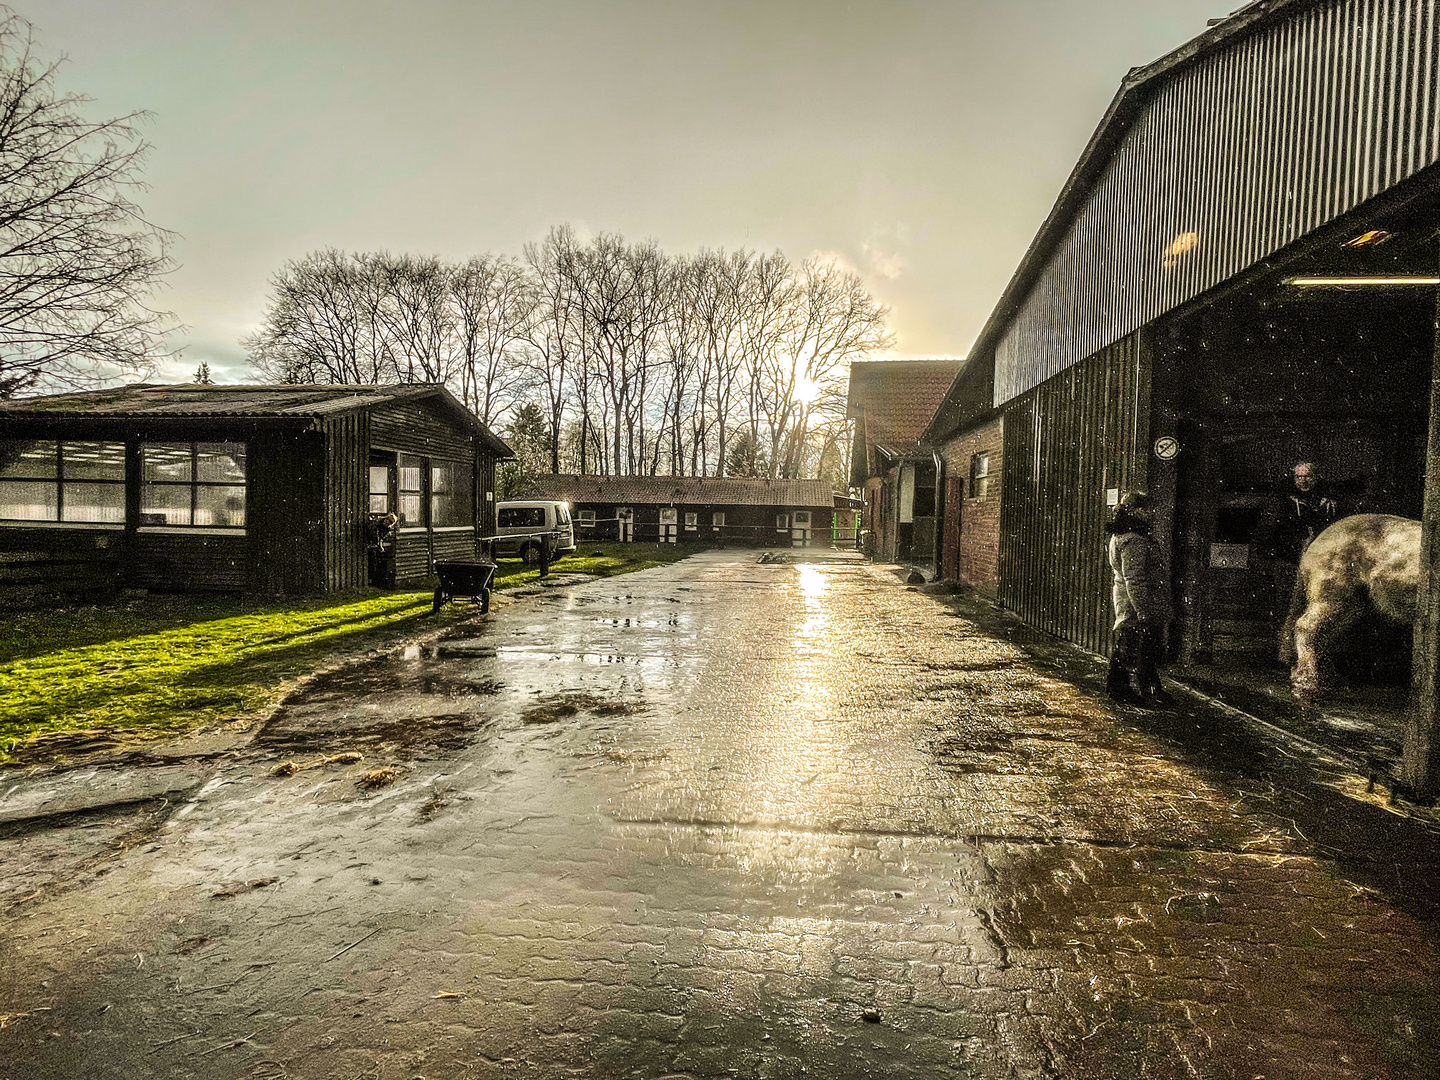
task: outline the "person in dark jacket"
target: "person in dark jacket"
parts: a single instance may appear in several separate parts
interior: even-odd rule
[[[1120,501],[1106,530],[1110,533],[1107,554],[1113,577],[1112,600],[1115,613],[1115,639],[1107,680],[1107,693],[1118,703],[1152,706],[1170,704],[1173,699],[1162,689],[1158,672],[1170,616],[1169,591],[1163,553],[1151,536],[1152,522],[1148,496],[1143,492],[1127,492]]]

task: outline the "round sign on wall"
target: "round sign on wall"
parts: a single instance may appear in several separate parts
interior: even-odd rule
[[[1156,458],[1163,461],[1168,461],[1176,459],[1180,451],[1180,444],[1174,436],[1162,436],[1155,441],[1153,450]]]

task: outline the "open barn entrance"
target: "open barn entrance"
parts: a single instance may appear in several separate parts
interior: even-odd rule
[[[1436,289],[1403,281],[1435,274],[1440,264],[1439,213],[1413,209],[1380,225],[1372,219],[1343,230],[1255,282],[1158,323],[1154,336],[1154,424],[1156,435],[1173,434],[1182,449],[1156,486],[1173,488],[1173,572],[1179,628],[1178,657],[1192,672],[1209,670],[1216,680],[1244,683],[1251,692],[1290,702],[1288,667],[1278,660],[1279,637],[1291,603],[1304,509],[1296,502],[1295,466],[1308,465],[1330,506],[1320,524],[1354,513],[1384,513],[1419,519],[1423,502],[1429,387],[1435,338]],[[1330,706],[1382,712],[1394,719],[1382,758],[1397,753],[1409,679],[1410,630],[1372,616],[1349,631],[1335,649]],[[1378,737],[1367,722],[1356,722],[1357,740]],[[1356,282],[1347,286],[1294,283],[1315,278]]]

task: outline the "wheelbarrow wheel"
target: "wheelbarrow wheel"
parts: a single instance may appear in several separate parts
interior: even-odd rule
[[[434,592],[432,614],[438,613],[445,600],[443,587],[437,586]]]

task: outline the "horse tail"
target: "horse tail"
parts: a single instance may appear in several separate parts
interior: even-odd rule
[[[1295,627],[1300,616],[1304,611],[1308,602],[1308,595],[1305,580],[1306,576],[1303,568],[1297,568],[1295,583],[1293,587],[1289,610],[1285,621],[1280,631],[1278,656],[1280,661],[1288,665],[1293,665],[1297,656],[1295,645]]]

